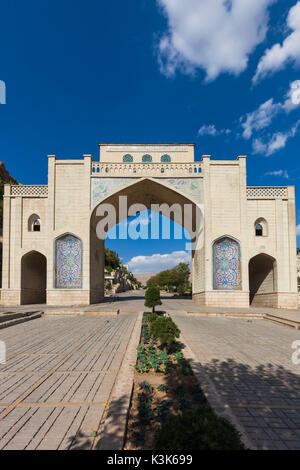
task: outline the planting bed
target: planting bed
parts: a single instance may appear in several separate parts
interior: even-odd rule
[[[243,449],[244,447],[240,439],[240,435],[230,422],[216,415],[211,409],[189,364],[185,359],[183,353],[183,345],[175,341],[166,345],[162,345],[159,339],[155,340],[150,334],[151,323],[157,319],[156,315],[145,313],[143,319],[143,324],[134,379],[134,387],[129,414],[126,439],[124,450],[186,450]]]

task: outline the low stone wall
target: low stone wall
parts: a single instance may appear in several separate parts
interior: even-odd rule
[[[242,292],[238,291],[234,292],[230,291],[209,291],[196,294],[193,294],[193,300],[196,304],[205,306],[214,307],[222,307],[245,308],[249,308],[249,294],[246,292]]]
[[[287,293],[264,293],[262,294],[256,294],[252,302],[251,306],[256,307],[267,307],[271,308],[292,309],[298,309],[298,298],[297,294]]]
[[[4,306],[16,306],[21,304],[21,292],[20,290],[6,289],[2,289],[1,292],[1,305]]]
[[[58,289],[54,290],[47,290],[47,305],[58,306],[83,305],[90,305],[90,291],[81,289],[76,290],[76,289]]]

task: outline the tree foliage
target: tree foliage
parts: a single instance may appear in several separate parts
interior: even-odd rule
[[[179,263],[177,266],[171,269],[162,271],[156,275],[151,277],[147,282],[147,287],[153,286],[157,286],[161,288],[166,288],[170,291],[173,291],[175,288],[183,293],[187,289],[189,285],[190,269],[188,263]]]
[[[150,326],[150,335],[155,339],[159,339],[162,347],[168,346],[172,344],[175,340],[175,338],[179,338],[180,334],[180,331],[177,325],[173,321],[170,317],[159,317],[153,321]]]
[[[115,270],[119,268],[120,266],[120,259],[118,255],[115,251],[105,248],[105,269],[108,271]]]
[[[160,291],[158,287],[152,286],[154,287],[148,287],[145,294],[145,306],[153,309],[153,312],[155,312],[155,306],[163,304],[162,303],[160,299]]]

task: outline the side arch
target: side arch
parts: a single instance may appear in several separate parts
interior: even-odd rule
[[[30,304],[41,304],[46,303],[47,268],[47,259],[42,253],[35,251],[30,251],[21,258],[21,305]]]
[[[260,253],[249,260],[249,282],[250,300],[250,304],[260,306],[272,306],[272,298],[277,291],[277,268],[276,259],[271,256],[264,253]]]
[[[213,254],[213,290],[241,290],[241,256],[240,243],[231,236],[225,235],[214,241],[212,246]]]

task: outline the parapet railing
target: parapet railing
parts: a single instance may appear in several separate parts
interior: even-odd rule
[[[10,188],[10,195],[13,196],[34,196],[43,197],[48,196],[48,186],[46,185],[11,185]]]
[[[247,199],[269,199],[284,198],[288,198],[288,194],[287,187],[261,187],[263,186],[258,187],[250,186],[252,187],[247,187]]]
[[[202,171],[201,168],[201,163],[159,163],[110,163],[92,162],[92,176],[111,177],[117,177],[138,176],[142,177],[146,176],[161,177],[199,177]]]

